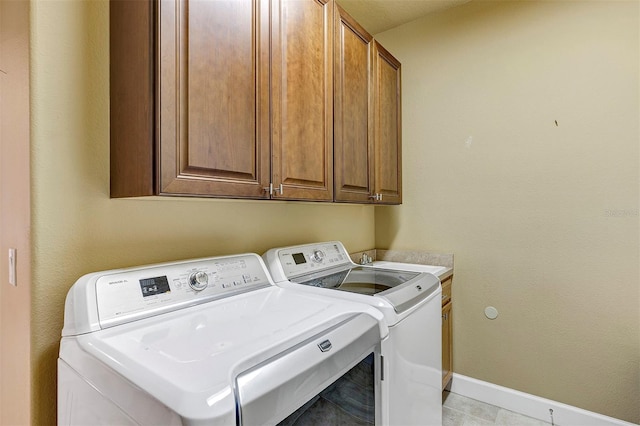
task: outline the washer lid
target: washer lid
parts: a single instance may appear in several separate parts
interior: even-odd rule
[[[357,266],[336,271],[326,275],[318,274],[311,275],[307,277],[300,277],[290,281],[317,287],[328,288],[362,294],[373,295],[384,292],[399,286],[418,277],[420,273]]]
[[[429,274],[364,266],[356,266],[334,271],[326,275],[319,273],[292,279],[292,282],[314,287],[336,290],[370,296],[376,296],[389,302],[396,313],[401,313],[415,306],[435,292],[439,287],[440,283],[436,276]]]
[[[174,411],[185,418],[202,420],[218,418],[236,410],[232,380],[240,373],[314,338],[320,343],[324,332],[363,314],[371,320],[362,330],[355,329],[350,332],[353,336],[371,332],[370,328],[373,323],[379,340],[388,334],[379,312],[367,306],[293,291],[274,286],[132,322],[67,339],[76,339],[82,350],[97,358]],[[74,357],[61,351],[60,357],[72,366]],[[325,353],[318,350],[318,356],[331,357],[331,352]]]

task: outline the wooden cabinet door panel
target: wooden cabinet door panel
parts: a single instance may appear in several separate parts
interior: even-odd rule
[[[453,372],[452,359],[453,361],[452,350],[452,303],[447,303],[442,309],[442,387],[444,389],[451,379]]]
[[[402,184],[401,143],[401,70],[400,63],[378,43],[374,41],[375,103],[375,156],[376,160],[375,181],[375,192],[383,195],[381,203],[398,204],[402,202],[401,188]]]
[[[336,5],[335,19],[334,100],[334,157],[335,201],[372,202],[370,197],[373,193],[373,123],[371,63],[373,37],[339,6]]]
[[[332,35],[331,28],[333,3],[327,0],[274,0],[272,12],[272,77],[271,81],[272,111],[272,181],[277,189],[282,184],[283,191],[276,197],[292,199],[333,200],[333,161],[332,138],[333,133],[332,84]]]
[[[222,0],[212,1],[164,0],[160,2],[159,61],[160,91],[159,127],[160,131],[159,193],[251,197],[268,197],[263,188],[269,184],[269,148],[268,29],[268,2],[257,0]]]
[[[110,65],[110,187],[111,197],[149,196],[154,194],[154,77],[153,53],[150,48],[153,44],[154,12],[153,3],[142,1],[111,1],[109,8],[110,29],[109,33]]]
[[[183,172],[191,169],[192,174],[206,171],[250,176],[255,171],[253,149],[256,132],[256,99],[255,56],[253,38],[253,9],[250,1],[220,2],[191,1],[188,5],[188,24],[189,28],[187,66],[188,157],[184,158]],[[216,146],[228,148],[216,150]]]

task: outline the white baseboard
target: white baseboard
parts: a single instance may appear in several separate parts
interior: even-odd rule
[[[561,426],[634,426],[635,424],[599,414],[558,402],[497,385],[454,373],[449,390],[454,393],[531,417],[543,421],[551,423],[550,409],[552,409],[554,424]]]

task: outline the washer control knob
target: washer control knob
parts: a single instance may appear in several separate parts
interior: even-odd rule
[[[189,279],[189,284],[192,289],[196,291],[201,291],[205,289],[208,285],[208,276],[206,272],[201,271],[197,271],[190,274]]]
[[[310,257],[314,262],[319,263],[324,259],[325,255],[321,250],[314,250]]]

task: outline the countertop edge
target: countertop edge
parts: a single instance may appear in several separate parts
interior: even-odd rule
[[[349,254],[353,262],[359,263],[365,253],[372,261],[383,261],[418,264],[438,266],[443,266],[448,268],[437,277],[442,281],[453,275],[454,259],[454,255],[445,253],[434,253],[423,251],[401,250],[374,249],[376,248],[352,253]]]

